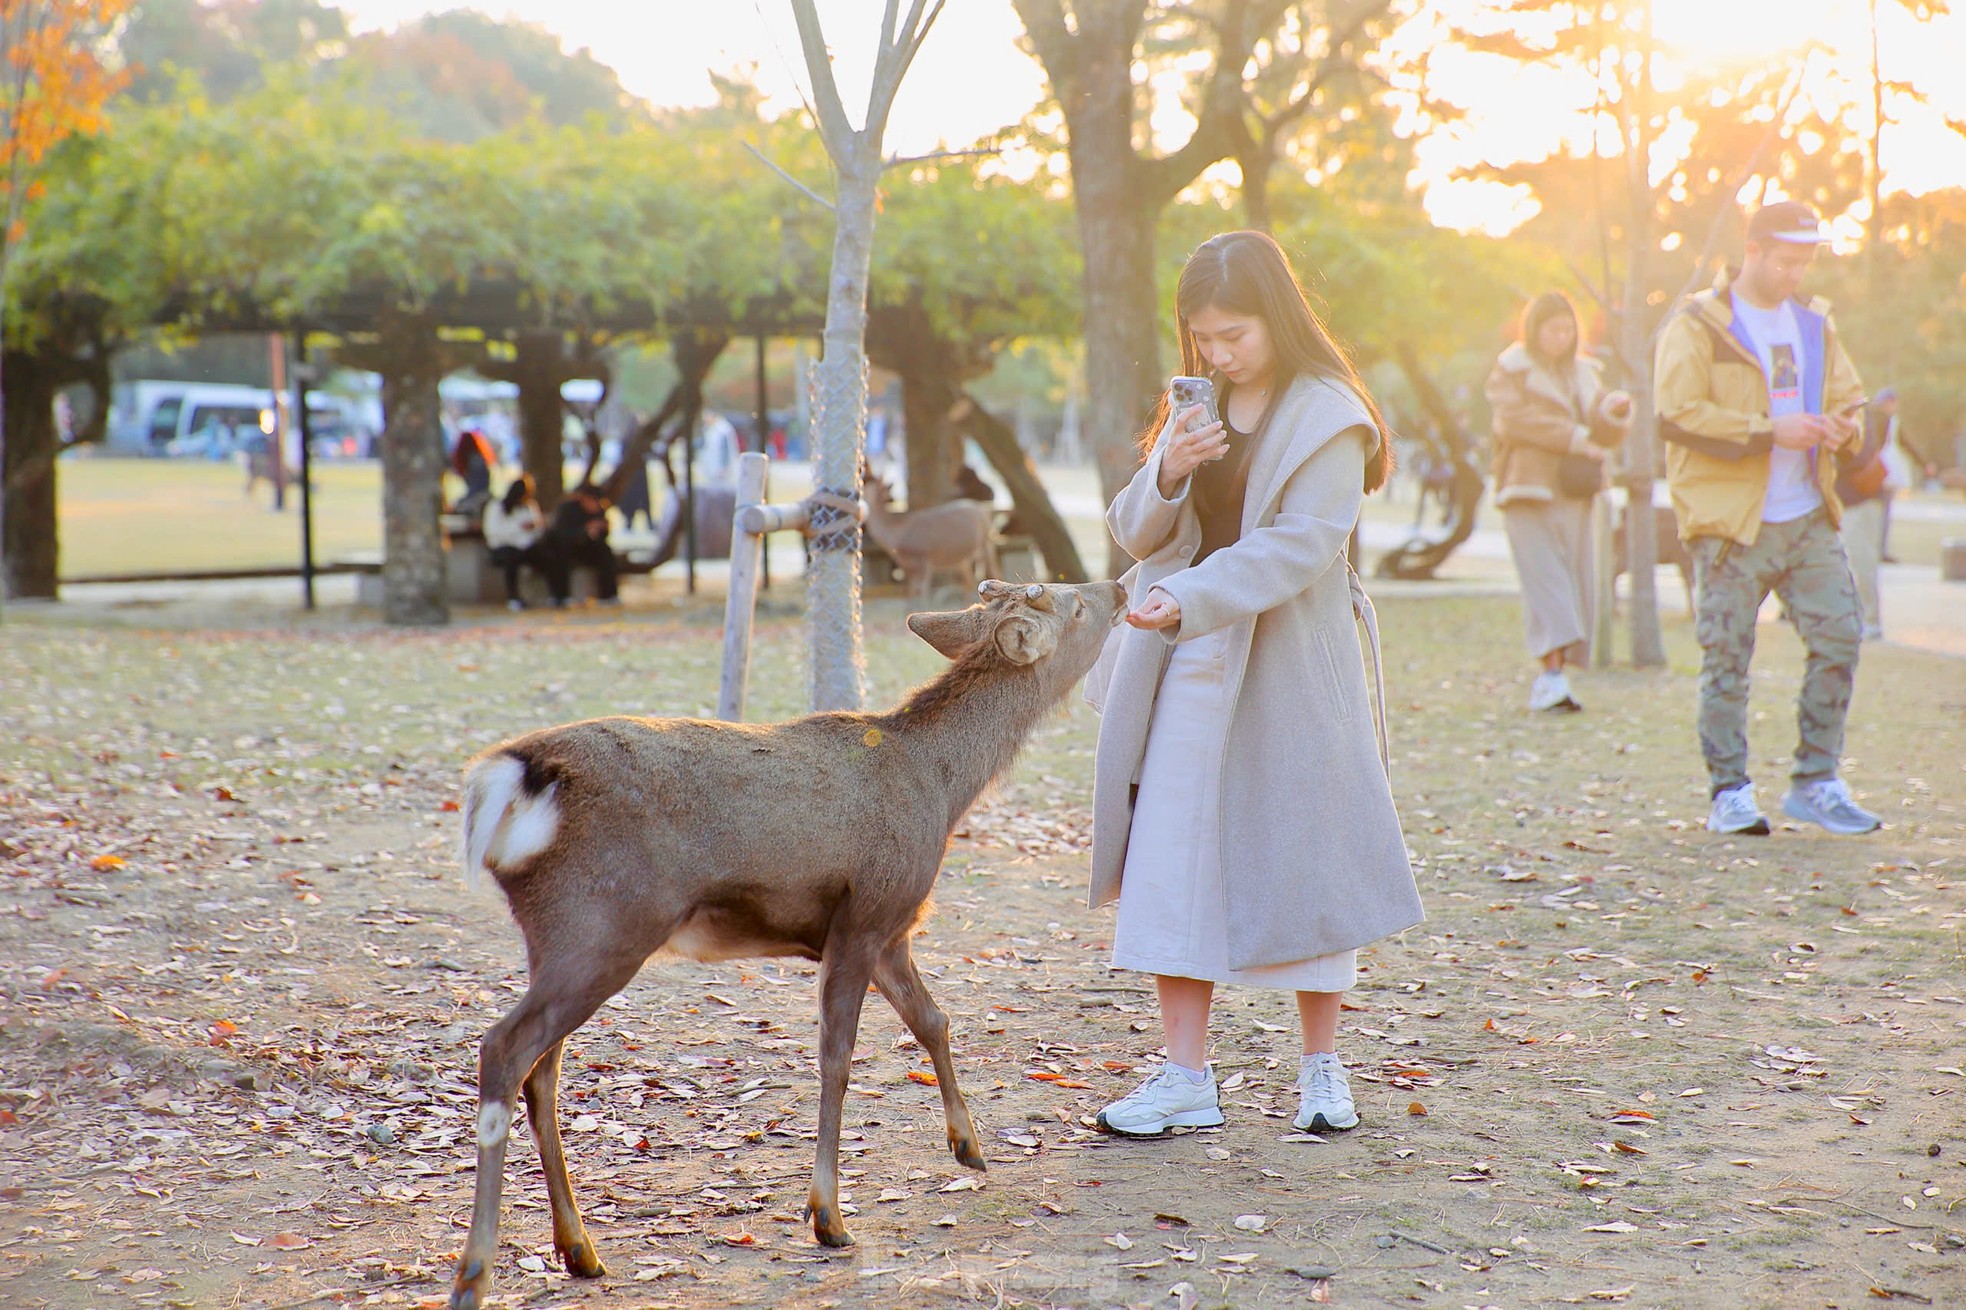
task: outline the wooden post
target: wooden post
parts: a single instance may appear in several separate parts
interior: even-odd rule
[[[746,528],[746,509],[763,508],[769,460],[763,453],[749,452],[740,455],[731,547],[718,712],[719,719],[734,722],[743,720],[746,696],[756,595],[764,534]]]
[[[767,369],[767,342],[762,332],[755,337],[755,374],[756,396],[757,452],[770,456]],[[767,538],[762,544],[760,582],[762,589],[769,590],[771,578],[769,543]],[[768,484],[759,495],[760,502],[769,494]]]
[[[1600,669],[1611,667],[1614,661],[1613,651],[1615,628],[1615,564],[1612,558],[1613,533],[1612,517],[1616,511],[1611,503],[1616,492],[1608,492],[1593,498],[1589,528],[1592,552],[1594,606],[1591,617],[1591,666]]]

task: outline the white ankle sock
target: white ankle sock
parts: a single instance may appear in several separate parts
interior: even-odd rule
[[[1181,1075],[1190,1083],[1199,1085],[1207,1081],[1209,1075],[1207,1069],[1192,1069],[1169,1060],[1164,1063],[1164,1067]]]
[[[1337,1059],[1335,1053],[1328,1052],[1302,1054],[1300,1061],[1300,1069],[1309,1069],[1322,1058]]]

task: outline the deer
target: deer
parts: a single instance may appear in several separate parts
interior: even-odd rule
[[[891,509],[891,491],[885,482],[875,478],[867,483],[867,531],[902,569],[918,602],[927,604],[935,570],[961,570],[967,586],[998,571],[993,541],[993,513],[989,505],[966,498],[906,512]]]
[[[851,1245],[838,1198],[838,1153],[849,1066],[869,982],[885,997],[932,1061],[952,1152],[961,1165],[982,1172],[986,1165],[950,1053],[948,1020],[929,994],[910,954],[952,832],[981,793],[1007,768],[1033,729],[1089,670],[1126,609],[1126,593],[1116,582],[1015,586],[988,579],[968,609],[909,614],[906,625],[952,663],[888,712],[824,712],[768,726],[683,718],[603,717],[535,731],[482,751],[466,764],[461,807],[464,870],[492,874],[525,941],[529,989],[480,1041],[475,1188],[470,1230],[455,1273],[451,1310],[479,1310],[490,1285],[504,1164],[515,1103],[521,1093],[545,1176],[555,1251],[569,1274],[589,1279],[605,1273],[576,1206],[559,1135],[557,1099],[563,1042],[662,949],[704,962],[781,955],[818,961],[820,1107],[808,1212],[815,1240],[829,1248]]]

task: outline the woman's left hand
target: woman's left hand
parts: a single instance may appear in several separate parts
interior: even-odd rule
[[[1145,630],[1157,630],[1178,625],[1181,617],[1180,606],[1174,598],[1163,591],[1157,589],[1150,592],[1148,598],[1139,608],[1127,614],[1126,621],[1130,626]]]

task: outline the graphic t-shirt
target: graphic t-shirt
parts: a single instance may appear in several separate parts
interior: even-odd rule
[[[1774,309],[1763,309],[1736,295],[1732,301],[1736,320],[1754,345],[1768,382],[1771,418],[1806,411],[1801,378],[1802,348],[1801,333],[1792,302],[1786,301]],[[1813,452],[1773,447],[1770,453],[1770,476],[1762,514],[1763,523],[1789,522],[1813,511],[1823,503],[1815,478]]]

